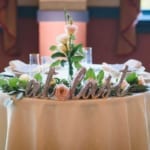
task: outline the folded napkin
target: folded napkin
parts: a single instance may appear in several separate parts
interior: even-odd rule
[[[38,65],[31,65],[27,64],[24,62],[20,60],[13,60],[9,62],[9,69],[11,69],[11,71],[18,75],[20,74],[27,73],[37,73],[41,71],[41,67]]]
[[[134,59],[130,59],[128,60],[122,64],[111,64],[105,63],[107,62],[102,63],[102,69],[106,72],[107,76],[110,75],[111,75],[113,79],[118,78],[120,74],[120,71],[124,69],[127,64],[129,68],[128,67],[129,72],[132,71],[136,72],[139,75],[143,76],[144,79],[150,80],[150,74],[145,72],[145,68],[139,60]]]
[[[103,63],[102,64],[102,68],[107,74],[112,76],[113,77],[118,77],[120,73],[120,70],[119,72],[118,68],[115,67],[111,64],[109,64],[105,62]]]
[[[25,71],[24,68],[28,67],[28,65],[22,61],[18,60],[13,60],[9,62],[9,66],[10,66],[12,70],[19,70],[20,72],[20,70],[24,72]]]
[[[145,69],[145,67],[141,64],[143,63],[138,60],[134,59],[130,59],[128,60],[122,64],[109,64],[104,62],[103,64],[102,62],[102,68],[107,71],[110,72],[112,72],[114,74],[119,74],[117,73],[121,71],[120,70],[124,69],[124,68],[127,64],[129,68],[127,69],[130,71],[144,71]]]
[[[130,71],[144,71],[145,69],[145,67],[143,66],[141,61],[134,59],[130,59],[124,63],[124,65],[128,65]]]

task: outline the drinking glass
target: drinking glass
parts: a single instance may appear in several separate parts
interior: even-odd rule
[[[44,73],[48,71],[51,63],[51,60],[50,56],[41,56],[41,63],[42,73]]]
[[[28,55],[30,56],[29,57],[30,71],[30,75],[33,76],[34,74],[35,73],[39,71],[40,60],[40,56],[39,53],[32,53]]]
[[[83,58],[83,63],[90,64],[92,64],[92,47],[84,47],[83,49],[85,56],[84,60]]]
[[[50,64],[51,63],[51,59],[50,56],[41,56],[41,63],[42,65],[46,64]]]

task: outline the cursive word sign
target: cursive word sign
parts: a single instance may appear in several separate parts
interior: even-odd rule
[[[125,93],[122,92],[121,85],[125,77],[128,70],[128,66],[124,66],[126,67],[122,70],[122,73],[119,81],[117,85],[114,87],[111,86],[111,78],[113,77],[109,76],[107,77],[103,85],[99,86],[97,81],[93,79],[88,79],[82,87],[78,92],[78,93],[76,92],[78,88],[78,86],[83,80],[86,72],[86,68],[82,67],[77,73],[74,78],[71,84],[70,90],[70,94],[69,99],[91,99],[106,98],[110,96],[112,89],[116,91],[116,96],[121,96]],[[49,95],[49,88],[51,87],[50,83],[52,80],[55,73],[55,69],[54,68],[50,68],[44,87],[41,89],[40,83],[34,80],[31,80],[28,84],[26,88],[25,95],[29,97],[33,97],[48,98],[52,98],[52,97],[55,91],[55,87],[53,92],[53,94]]]

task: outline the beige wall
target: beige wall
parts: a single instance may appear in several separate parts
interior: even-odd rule
[[[90,6],[105,6],[112,7],[119,6],[119,1],[121,0],[86,0],[87,1],[87,5]],[[48,0],[16,0],[18,1],[18,5],[21,6],[37,6],[39,2],[46,1],[50,1]],[[72,1],[74,4],[75,1],[73,0],[66,0],[67,1],[71,2]],[[80,2],[79,1],[76,1],[77,4],[78,3]],[[83,1],[85,0],[81,0],[80,3],[82,1]]]

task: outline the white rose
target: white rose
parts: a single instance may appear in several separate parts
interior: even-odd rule
[[[57,36],[56,40],[58,44],[62,43],[63,44],[67,44],[67,43],[69,39],[68,35],[66,34],[62,34],[58,36]]]
[[[31,77],[27,74],[24,74],[20,75],[19,79],[21,80],[28,81],[29,81]]]
[[[70,35],[75,34],[78,28],[77,25],[73,24],[67,24],[65,27],[65,32]]]
[[[141,85],[145,85],[146,84],[144,79],[143,76],[138,76],[138,84]]]
[[[59,43],[57,47],[59,48],[57,49],[63,52],[66,52],[67,50],[67,46],[64,46],[66,45],[60,43],[60,45]]]

